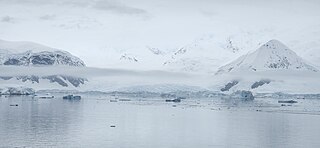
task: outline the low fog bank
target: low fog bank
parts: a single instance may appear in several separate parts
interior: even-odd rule
[[[0,68],[1,72],[0,77],[16,77],[18,78],[8,80],[0,79],[0,86],[10,86],[14,85],[31,87],[37,90],[48,90],[52,89],[65,90],[92,91],[101,91],[105,92],[110,91],[128,91],[132,92],[145,91],[157,92],[180,91],[204,91],[208,90],[217,92],[221,92],[222,88],[226,87],[228,83],[237,82],[235,85],[229,88],[223,93],[231,93],[240,90],[249,90],[256,93],[271,93],[278,92],[291,93],[316,94],[320,92],[320,81],[318,72],[294,71],[279,70],[275,71],[271,70],[267,71],[256,72],[240,71],[235,73],[213,74],[177,73],[179,72],[161,71],[144,71],[117,69],[106,69],[87,67],[54,66],[44,67],[3,66],[2,66]],[[86,80],[85,82],[77,87],[70,85],[68,87],[64,87],[55,82],[51,82],[48,80],[39,80],[39,82],[23,81],[17,77],[22,76],[37,76],[39,77],[52,76],[55,75],[68,76],[76,78],[82,78]],[[253,85],[262,81],[268,81],[268,83],[253,87]]]
[[[86,88],[92,90],[99,90],[109,88],[124,87],[140,85],[148,85],[171,84],[181,85],[200,86],[205,87],[210,85],[209,78],[212,76],[208,75],[204,75],[163,71],[154,70],[150,71],[138,71],[134,70],[114,69],[106,69],[87,67],[79,67],[59,66],[39,67],[5,66],[1,66],[0,69],[1,73],[0,74],[1,77],[24,76],[44,76],[59,75],[76,77],[83,78],[89,80],[82,86],[78,89],[82,89]]]

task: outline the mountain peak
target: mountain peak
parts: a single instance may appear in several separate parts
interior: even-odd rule
[[[270,40],[265,44],[255,51],[246,55],[240,57],[236,60],[235,61],[220,68],[218,72],[216,73],[218,74],[226,72],[245,71],[262,71],[282,69],[289,70],[299,70],[314,71],[314,72],[318,71],[317,69],[307,63],[293,51],[289,49],[286,45],[277,40]]]
[[[277,40],[273,39],[274,40],[271,40],[266,43],[259,48],[260,50],[263,49],[267,49],[282,50],[289,50],[289,48],[281,42]]]
[[[276,45],[281,45],[285,46],[283,43],[278,40],[274,39],[271,40],[264,44],[267,45],[271,45],[269,46]]]

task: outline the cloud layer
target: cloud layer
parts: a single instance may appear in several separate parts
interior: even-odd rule
[[[90,66],[104,67],[113,62],[109,59],[119,60],[119,57],[114,57],[115,53],[120,55],[127,54],[134,55],[138,58],[148,55],[148,47],[152,47],[169,52],[173,51],[190,44],[207,36],[214,36],[213,42],[206,47],[217,51],[225,46],[227,40],[231,39],[234,43],[240,45],[239,49],[247,51],[255,49],[262,43],[275,38],[280,40],[299,53],[304,54],[302,50],[319,51],[320,42],[320,1],[314,0],[285,0],[281,1],[273,0],[170,0],[61,0],[0,0],[0,39],[11,40],[31,41],[66,50],[80,57]],[[149,61],[139,60],[139,62],[151,63]],[[314,54],[313,59],[320,57]],[[216,56],[212,51],[212,59]]]

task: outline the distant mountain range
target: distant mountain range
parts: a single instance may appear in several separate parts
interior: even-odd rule
[[[231,40],[225,45],[226,49],[222,48],[216,50],[208,48],[215,42],[204,40],[200,40],[189,45],[184,46],[174,52],[164,52],[157,48],[148,47],[149,61],[152,60],[156,63],[161,63],[165,68],[157,71],[139,70],[131,70],[101,69],[86,67],[84,62],[77,57],[65,51],[56,49],[33,43],[27,42],[11,42],[0,40],[0,67],[3,71],[0,75],[0,87],[12,86],[13,85],[29,87],[37,87],[34,89],[81,89],[93,91],[113,90],[132,91],[167,91],[172,90],[197,91],[211,90],[225,92],[233,92],[239,90],[248,90],[260,92],[276,92],[280,91],[291,92],[320,92],[320,87],[319,70],[314,66],[299,56],[278,40],[272,40],[264,44],[256,50],[248,53],[223,66],[221,64],[233,57],[242,53],[239,48],[234,45]],[[154,64],[142,58],[137,54],[130,54],[122,53],[122,56],[114,58],[127,64],[137,65],[142,64]],[[218,70],[216,66],[221,66]]]

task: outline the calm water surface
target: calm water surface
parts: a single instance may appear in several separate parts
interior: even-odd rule
[[[0,147],[113,147],[126,148],[131,147],[136,148],[147,147],[159,148],[168,147],[177,148],[181,147],[186,148],[201,147],[273,147],[286,148],[303,147],[307,148],[312,147],[320,147],[320,114],[319,116],[320,101],[314,101],[311,103],[314,110],[308,113],[294,112],[286,112],[291,107],[287,107],[281,108],[277,103],[273,106],[268,103],[264,104],[258,101],[252,106],[231,107],[221,102],[213,102],[210,100],[194,100],[181,102],[180,104],[166,103],[161,100],[142,101],[137,99],[123,102],[110,102],[110,98],[106,97],[87,96],[80,101],[73,101],[63,100],[60,96],[53,99],[35,99],[31,97],[6,97],[2,96],[0,99]],[[300,105],[296,110],[303,110]],[[18,106],[9,106],[12,104],[18,104]]]

